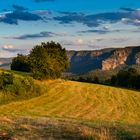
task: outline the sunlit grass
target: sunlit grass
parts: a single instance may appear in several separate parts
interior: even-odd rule
[[[61,80],[57,80],[51,81],[45,81],[44,83],[47,88],[47,92],[40,96],[29,100],[18,102],[11,103],[7,105],[4,105],[0,107],[0,114],[3,115],[21,115],[27,116],[25,115],[37,116],[41,116],[60,117],[80,119],[89,120],[98,120],[114,122],[135,123],[139,123],[140,121],[140,94],[138,91],[134,91],[125,89],[117,88],[106,86],[76,82],[67,81]]]

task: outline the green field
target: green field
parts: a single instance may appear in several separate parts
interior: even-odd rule
[[[112,87],[94,84],[76,82],[61,80],[49,80],[47,81],[34,81],[38,84],[43,84],[46,88],[45,92],[40,96],[32,98],[27,100],[17,101],[12,102],[0,106],[0,118],[1,122],[3,122],[0,126],[0,135],[4,131],[6,135],[10,136],[14,136],[18,138],[24,134],[25,138],[30,139],[38,139],[42,134],[44,139],[51,133],[52,137],[56,137],[61,139],[62,133],[66,137],[73,139],[77,136],[77,139],[83,138],[84,139],[88,138],[95,139],[101,139],[101,137],[109,139],[114,139],[118,136],[118,139],[140,139],[140,92],[138,91],[131,90]],[[49,133],[44,125],[50,126]],[[26,138],[30,134],[34,136],[30,138]],[[61,131],[60,133],[58,130],[59,126]]]

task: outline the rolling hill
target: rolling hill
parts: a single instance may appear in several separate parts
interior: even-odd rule
[[[20,101],[14,101],[10,103],[4,105],[0,105],[0,139],[8,138],[10,139],[14,138],[19,139],[27,139],[32,140],[42,138],[42,140],[51,139],[58,140],[65,139],[78,140],[95,139],[99,140],[103,139],[112,140],[117,139],[115,140],[139,139],[140,135],[140,92],[131,90],[112,87],[99,85],[61,80],[50,80],[41,82],[39,81],[35,81],[39,84],[42,84],[46,86],[47,90],[43,95]]]
[[[15,100],[11,102],[6,104],[0,105],[0,139],[24,139],[35,140],[42,138],[42,140],[51,139],[58,140],[65,139],[78,140],[95,139],[99,140],[104,139],[111,140],[140,139],[140,92],[131,90],[112,87],[95,84],[82,83],[62,80],[34,81],[38,84],[44,85],[46,89],[42,95],[35,97],[29,98],[25,100]],[[23,76],[25,75],[18,73],[14,73],[18,76]]]
[[[62,117],[69,118],[82,119],[94,121],[97,120],[115,122],[119,122],[132,123],[132,124],[140,122],[140,92],[125,89],[117,88],[106,86],[91,84],[75,82],[59,80],[55,80],[57,81],[46,81],[45,83],[48,91],[41,96],[29,100],[18,102],[11,103],[7,105],[0,106],[0,114],[7,115],[16,115],[27,116],[25,115],[34,116],[41,116]]]

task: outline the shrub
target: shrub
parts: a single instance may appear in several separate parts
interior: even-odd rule
[[[17,57],[13,58],[11,65],[11,70],[19,71],[26,72],[30,72],[30,64],[28,60],[28,56],[20,54],[18,54]]]
[[[23,96],[27,94],[32,94],[32,93],[36,94],[37,92],[37,94],[41,92],[40,91],[36,89],[39,89],[39,85],[35,84],[33,78],[31,77],[25,76],[27,77],[17,77],[12,75],[14,74],[10,73],[4,73],[4,72],[0,74],[0,90],[4,91],[6,94],[23,95]]]
[[[0,89],[6,89],[4,88],[8,85],[12,85],[13,83],[14,78],[13,74],[9,73],[4,73],[3,71],[0,75]]]

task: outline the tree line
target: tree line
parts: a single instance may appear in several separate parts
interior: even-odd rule
[[[99,75],[94,77],[87,77],[81,76],[70,79],[74,81],[85,82],[99,84],[114,86],[127,88],[140,89],[140,74],[137,70],[137,69],[131,67],[126,69],[121,69],[116,75],[110,76],[112,77],[107,80],[103,80],[101,81],[99,77]]]
[[[108,83],[113,86],[117,86],[131,88],[140,89],[140,75],[138,71],[134,68],[130,68],[125,70],[120,70],[117,74],[117,75],[112,76],[110,80],[109,79]]]

